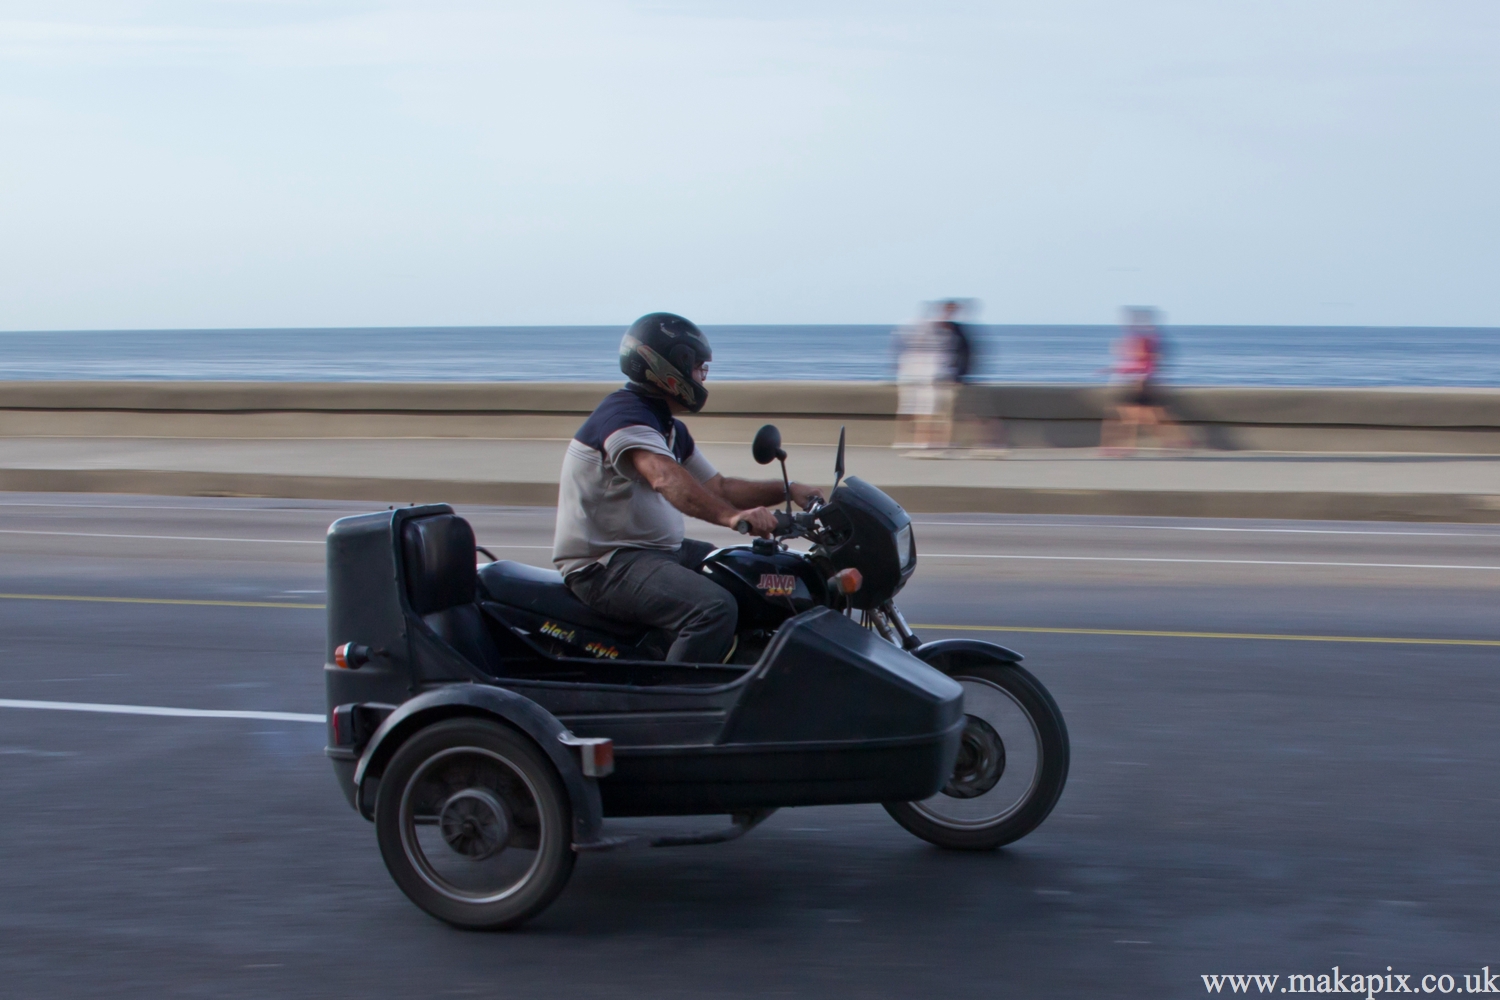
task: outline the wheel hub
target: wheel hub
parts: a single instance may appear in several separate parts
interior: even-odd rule
[[[504,849],[510,837],[511,827],[509,811],[499,797],[489,790],[481,788],[466,788],[450,796],[443,805],[439,815],[439,827],[443,839],[453,851],[473,861],[479,861],[492,856]]]
[[[1004,744],[996,730],[981,718],[969,715],[962,735],[960,747],[953,774],[942,790],[943,795],[961,799],[975,798],[989,791],[998,783],[1004,772],[1006,762]]]

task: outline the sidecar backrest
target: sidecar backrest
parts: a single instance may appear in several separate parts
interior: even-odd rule
[[[452,514],[440,514],[407,521],[403,526],[401,542],[407,595],[411,608],[436,633],[477,666],[491,674],[498,674],[502,666],[501,655],[485,624],[483,615],[476,601],[476,577],[475,536],[467,520]]]
[[[475,537],[471,527],[463,518],[449,513],[406,521],[402,531],[403,560],[408,597],[413,611],[422,616],[474,601],[476,589]]]

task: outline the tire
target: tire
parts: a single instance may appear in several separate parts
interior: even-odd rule
[[[883,806],[900,825],[918,837],[940,847],[958,850],[991,850],[1026,836],[1046,819],[1063,791],[1069,767],[1069,740],[1061,712],[1043,685],[1017,664],[951,662],[943,671],[965,687],[965,710],[969,721],[953,776],[940,792],[921,802],[887,803]]]
[[[432,916],[461,928],[491,930],[513,928],[546,908],[565,887],[576,861],[571,846],[572,815],[568,794],[553,764],[529,737],[498,723],[476,718],[459,718],[435,724],[414,734],[396,751],[381,780],[375,806],[376,833],[383,859],[396,884],[412,902]]]

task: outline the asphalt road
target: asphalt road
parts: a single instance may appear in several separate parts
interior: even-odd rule
[[[915,840],[875,806],[787,809],[735,844],[584,857],[561,900],[520,933],[463,934],[431,920],[402,898],[382,867],[371,827],[348,809],[321,754],[323,727],[297,721],[155,717],[0,707],[0,994],[18,997],[329,996],[664,997],[1203,996],[1203,974],[1274,974],[1346,972],[1455,976],[1500,966],[1500,619],[1500,529],[1470,526],[1072,519],[950,515],[919,517],[920,570],[901,602],[914,624],[1016,629],[978,633],[1019,649],[1060,703],[1072,732],[1073,770],[1060,805],[1038,832],[997,854],[947,854]],[[332,518],[367,506],[316,502],[5,494],[0,500],[0,699],[315,713],[321,712],[322,533]],[[544,564],[551,530],[548,510],[465,510],[496,554]],[[145,602],[41,600],[36,595],[145,598]]]

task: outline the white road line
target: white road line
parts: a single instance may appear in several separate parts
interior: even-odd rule
[[[219,710],[130,705],[7,699],[0,699],[0,708],[66,711],[129,715],[199,718],[247,719],[264,721],[325,722],[326,716],[319,714],[242,710]]]
[[[917,526],[1016,527],[1076,528],[1191,531],[1206,532],[1365,535],[1414,537],[1486,537],[1500,540],[1500,532],[1404,531],[1345,529],[1242,528],[1238,527],[1122,524],[1099,524],[1095,523],[1075,524],[1055,522],[995,522],[915,521]]]
[[[319,545],[326,544],[324,539],[311,540],[271,539],[236,537],[150,535],[146,534],[104,533],[7,529],[0,529],[0,534],[12,535],[75,537],[98,538],[189,541],[210,542],[230,542]]]
[[[23,502],[18,501],[0,501],[0,507],[24,507],[65,510],[73,509],[138,510],[175,510],[217,512],[283,512],[304,514],[308,513],[350,511],[357,513],[370,512],[370,506],[324,507],[234,507],[195,505],[143,505]],[[510,514],[531,516],[538,508],[499,505],[493,507],[485,506],[477,508],[487,514]],[[456,506],[467,508],[471,506],[461,504]]]
[[[1048,555],[943,553],[919,553],[919,558],[990,559],[1003,560],[1118,562],[1141,563],[1177,563],[1200,564],[1329,567],[1500,571],[1500,566],[1491,565],[1375,563],[1355,562],[1186,558]]]
[[[0,535],[52,536],[69,537],[187,541],[208,542],[325,545],[325,539],[312,540],[205,536],[181,536],[116,533],[102,533],[55,531],[11,529],[0,529]],[[499,543],[486,543],[486,547],[502,549],[552,550],[552,545],[510,545]]]
[[[1500,571],[1500,566],[1451,564],[1370,563],[1362,562],[1228,559],[1047,555],[948,553],[920,552],[926,558],[987,559],[1006,560],[1067,561],[1287,566]],[[203,536],[182,536],[18,530],[14,529],[0,529],[0,534],[15,535],[240,543],[324,545],[324,540],[265,539]],[[509,550],[552,550],[552,545],[513,545],[487,542],[485,547]]]
[[[279,512],[304,514],[325,512],[334,513],[344,510],[364,512],[369,508],[352,506],[346,507],[234,507],[191,505],[143,505],[21,502],[13,501],[0,501],[0,507],[21,507],[66,510],[78,509],[83,510],[160,510],[218,512]]]

